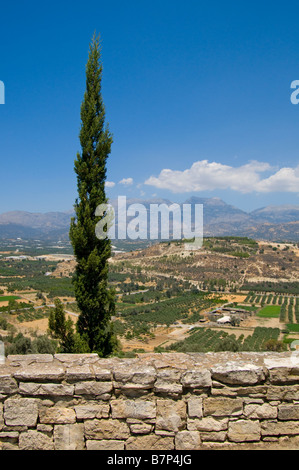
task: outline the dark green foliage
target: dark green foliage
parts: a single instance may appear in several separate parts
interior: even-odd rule
[[[5,347],[5,354],[8,355],[19,354],[23,355],[30,354],[54,354],[57,348],[57,344],[55,340],[51,339],[46,335],[38,336],[32,340],[28,337],[24,336],[21,332],[16,335],[12,334],[1,339],[4,341]]]
[[[60,352],[67,352],[71,353],[74,349],[75,340],[74,335],[74,326],[72,320],[66,318],[62,302],[58,299],[55,299],[55,308],[51,312],[49,318],[48,324],[50,333],[53,338],[58,340],[60,345]]]
[[[75,163],[75,171],[77,175],[78,198],[75,204],[75,211],[76,217],[72,219],[70,230],[70,237],[77,263],[73,281],[77,303],[80,311],[80,315],[77,324],[78,333],[87,338],[89,349],[103,356],[109,355],[115,347],[115,340],[110,319],[115,310],[114,291],[108,288],[108,260],[111,255],[111,244],[108,237],[100,241],[96,236],[96,226],[100,219],[95,213],[99,204],[107,203],[105,191],[106,169],[106,162],[111,150],[112,138],[108,128],[104,126],[105,120],[105,110],[101,93],[102,66],[100,60],[100,52],[99,39],[94,36],[90,47],[90,51],[86,69],[86,89],[81,109],[81,129],[80,133],[81,153],[78,153]]]
[[[277,328],[255,327],[253,334],[244,339],[242,334],[237,340],[234,334],[229,334],[225,331],[221,330],[214,330],[207,328],[195,328],[191,331],[189,336],[183,341],[171,344],[170,346],[166,347],[166,350],[173,350],[179,352],[196,352],[239,351],[259,351],[274,350],[281,350],[283,347],[278,340],[280,330]]]
[[[285,282],[278,282],[264,281],[257,283],[251,283],[249,282],[244,284],[241,288],[241,290],[251,291],[268,292],[272,292],[284,294],[292,294],[294,295],[299,294],[299,281]]]

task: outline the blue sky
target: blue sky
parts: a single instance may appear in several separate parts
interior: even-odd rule
[[[121,195],[146,198],[163,197],[179,202],[192,196],[220,198],[247,211],[271,204],[299,204],[299,153],[298,146],[299,124],[299,105],[291,104],[291,82],[299,79],[299,2],[179,1],[175,0],[129,1],[26,1],[18,0],[1,5],[0,56],[0,79],[5,85],[5,104],[0,106],[0,156],[1,160],[0,211],[21,210],[39,212],[71,210],[76,196],[76,181],[73,165],[79,147],[80,109],[85,87],[85,68],[90,40],[95,30],[102,36],[103,79],[102,89],[107,121],[115,139],[108,162],[108,195],[112,198]]]

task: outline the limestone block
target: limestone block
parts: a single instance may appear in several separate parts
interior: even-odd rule
[[[261,424],[261,432],[262,436],[281,436],[288,435],[290,436],[295,435],[299,435],[299,422],[291,421],[263,421]]]
[[[112,384],[113,383],[109,382],[86,381],[82,382],[75,383],[75,392],[73,392],[77,395],[88,395],[99,396],[112,392],[113,388]]]
[[[173,431],[176,432],[183,429],[185,427],[187,415],[186,408],[186,404],[182,401],[176,401],[168,399],[162,400],[157,399],[157,410],[156,429],[159,430]]]
[[[112,375],[112,371],[111,370],[106,368],[100,363],[95,363],[91,366],[95,375],[96,380],[103,381],[111,381],[113,377]]]
[[[63,380],[65,373],[64,368],[60,365],[55,365],[52,363],[44,363],[41,367],[41,364],[37,363],[25,365],[22,367],[15,372],[14,371],[14,376],[17,380],[22,381],[52,382],[59,381]]]
[[[237,363],[233,362],[228,362],[227,364],[218,366],[217,365],[211,368],[212,378],[225,383],[230,384],[249,385],[258,383],[265,380],[265,374],[262,366],[258,366],[250,363],[241,365]]]
[[[39,432],[35,430],[28,430],[28,431],[20,433],[19,440],[19,450],[43,450],[47,451],[50,450],[54,450],[54,444],[52,438],[43,433]]]
[[[261,434],[261,426],[259,421],[241,419],[236,421],[230,421],[228,429],[228,440],[235,442],[242,442],[259,441]]]
[[[3,405],[4,404],[0,403],[0,431],[1,431],[4,425],[3,409]]]
[[[11,372],[9,371],[1,370],[0,368],[0,394],[4,394],[7,395],[16,393],[18,389],[18,385],[15,379],[11,376]]]
[[[195,431],[181,431],[176,434],[175,439],[175,449],[178,450],[196,450],[200,449],[201,441],[199,432]]]
[[[292,354],[292,355],[286,357],[281,355],[279,356],[277,355],[273,357],[266,357],[264,362],[269,372],[270,381],[275,384],[284,383],[295,382],[299,382],[299,355]]]
[[[81,423],[74,424],[67,424],[61,425],[59,424],[54,426],[54,442],[55,450],[82,450],[85,448],[84,435],[84,425]]]
[[[229,419],[227,418],[221,418],[205,417],[201,419],[188,419],[187,426],[188,430],[192,431],[193,430],[201,431],[206,432],[217,432],[221,431],[226,430],[228,429],[228,425]]]
[[[200,437],[202,442],[223,442],[226,440],[227,436],[227,431],[223,431],[215,432],[211,431],[213,432],[202,432],[200,433]]]
[[[299,404],[283,404],[278,406],[278,419],[286,421],[291,420],[299,420]]]
[[[8,398],[4,404],[4,418],[6,426],[18,426],[20,425],[25,426],[32,427],[36,426],[38,415],[38,404],[36,399],[30,398]]]
[[[94,353],[77,354],[65,353],[56,353],[58,354],[54,354],[54,359],[56,359],[62,363],[66,365],[74,365],[78,366],[86,364],[91,364],[95,363],[99,361],[99,357],[98,354]]]
[[[210,397],[208,398],[204,398],[203,402],[204,412],[204,416],[235,416],[243,414],[243,400],[240,398]]]
[[[44,383],[44,384],[28,382],[20,382],[19,386],[19,390],[20,394],[24,395],[39,396],[72,396],[74,393],[74,385],[68,384],[63,384],[59,383],[53,384]]]
[[[91,420],[85,420],[84,425],[85,438],[89,440],[107,440],[105,439],[121,440],[126,439],[130,437],[130,431],[129,426],[125,423],[115,419],[95,419]]]
[[[3,431],[1,432],[0,433],[0,439],[6,439],[13,440],[17,442],[19,437],[19,432],[15,431]]]
[[[76,416],[75,412],[72,408],[68,408],[59,406],[55,406],[49,408],[45,407],[41,408],[39,412],[40,423],[45,424],[74,424],[76,421]]]
[[[42,432],[49,434],[51,434],[53,430],[53,425],[47,424],[39,424],[38,422],[36,430]]]
[[[202,418],[203,416],[203,402],[202,398],[196,397],[192,397],[187,400],[188,409],[188,416],[191,418]]]
[[[244,414],[247,418],[252,419],[273,419],[277,418],[277,408],[276,406],[272,406],[269,404],[265,403],[263,404],[251,404],[245,405],[244,410]]]
[[[110,439],[112,440],[87,440],[86,442],[86,446],[87,450],[96,450],[100,451],[105,450],[109,451],[112,450],[124,450],[125,446],[125,442],[120,440],[116,440]]]
[[[172,397],[177,397],[183,393],[183,387],[181,384],[177,383],[173,383],[164,381],[160,379],[157,379],[154,386],[154,392],[159,394],[168,395]]]
[[[279,400],[286,401],[299,400],[299,385],[293,385],[283,386],[275,385],[271,385],[268,387],[267,394],[267,400],[271,401],[272,400]]]
[[[95,375],[89,364],[82,364],[84,365],[79,365],[67,367],[65,376],[66,380],[71,381],[78,381],[91,380],[95,378]]]
[[[211,374],[209,370],[205,369],[197,369],[195,370],[189,370],[183,373],[181,378],[181,382],[184,387],[189,388],[202,388],[211,387],[212,385]]]
[[[126,365],[126,363],[114,368],[114,378],[115,382],[124,384],[129,383],[143,385],[146,387],[150,388],[153,386],[157,376],[156,370],[152,366],[142,365],[138,365],[138,367],[131,367],[130,364]]]
[[[130,426],[130,430],[132,434],[150,434],[153,429],[153,425],[141,422],[139,423],[135,423],[128,425]]]
[[[174,449],[174,439],[171,437],[166,437],[154,435],[149,435],[145,436],[133,436],[129,438],[126,442],[126,450],[143,450],[166,451]]]
[[[110,409],[109,403],[88,402],[87,404],[82,405],[78,405],[73,408],[75,408],[76,416],[78,420],[88,419],[99,418],[108,418]]]
[[[21,355],[8,355],[7,360],[8,363],[14,367],[20,365],[37,363],[42,364],[46,363],[53,362],[54,358],[53,355],[49,354],[28,354],[24,355],[20,354]]]
[[[154,401],[143,400],[139,399],[135,400],[127,400],[119,399],[117,400],[111,400],[110,404],[112,412],[112,418],[126,418],[147,419],[151,419],[156,417],[156,405]]]

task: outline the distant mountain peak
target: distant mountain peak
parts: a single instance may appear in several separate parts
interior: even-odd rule
[[[271,205],[257,209],[248,213],[234,206],[227,203],[218,197],[208,198],[193,196],[181,204],[204,204],[204,236],[222,236],[226,235],[253,236],[257,239],[274,240],[284,240],[299,241],[298,229],[299,223],[299,205],[283,205],[277,206]],[[0,214],[0,238],[15,238],[19,237],[26,238],[37,238],[62,236],[68,238],[71,217],[75,215],[73,210],[62,212],[33,213],[26,211],[16,210]],[[138,198],[127,198],[127,206],[137,203],[142,204],[149,210],[150,204],[165,204],[170,205],[174,202],[167,199],[159,198],[144,199]],[[116,208],[117,199],[109,201]]]

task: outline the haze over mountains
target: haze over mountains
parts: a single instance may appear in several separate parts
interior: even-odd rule
[[[203,204],[204,216],[204,236],[247,236],[257,239],[273,241],[299,241],[299,205],[268,206],[248,213],[234,206],[228,204],[219,198],[206,198],[192,197],[184,202],[184,204]],[[63,212],[35,213],[20,211],[13,211],[0,214],[0,238],[6,238],[61,239],[68,239],[70,220],[73,215],[73,211]],[[127,199],[127,205],[141,202],[148,210],[151,204],[164,204],[171,205],[171,201],[164,199],[143,200],[139,199]],[[112,205],[116,207],[117,201],[111,201]]]

